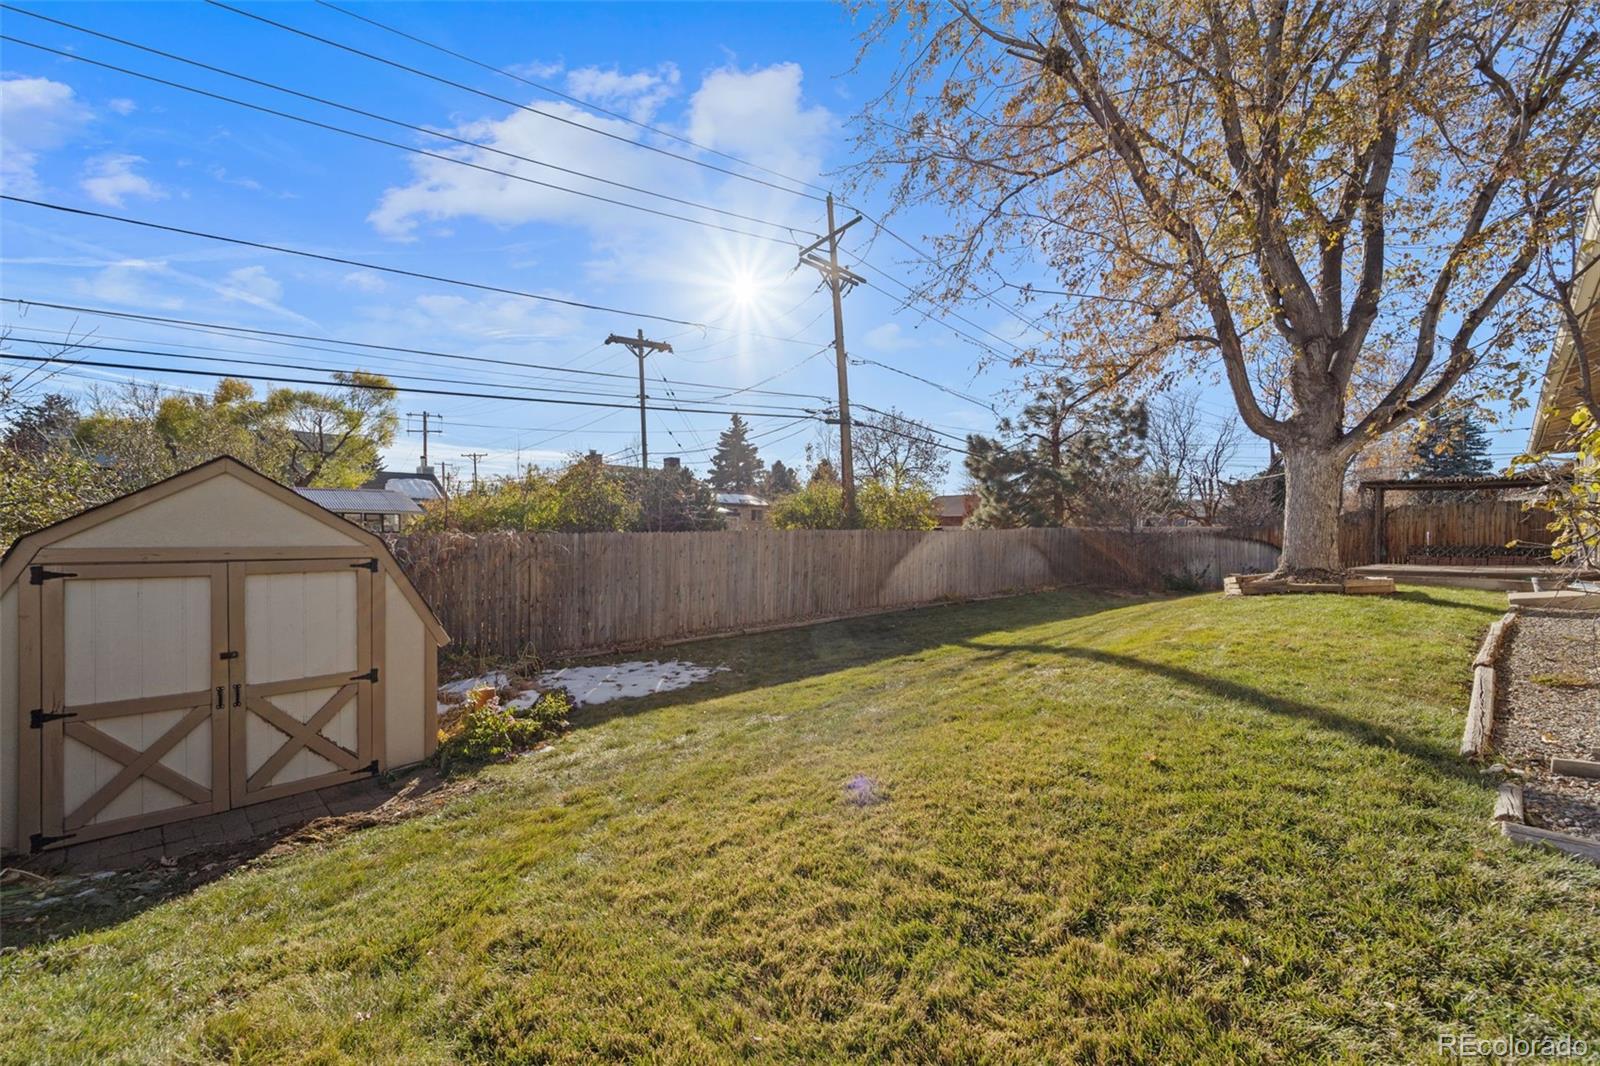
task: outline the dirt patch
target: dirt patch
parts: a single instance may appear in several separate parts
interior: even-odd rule
[[[430,768],[409,773],[385,786],[374,783],[370,800],[353,796],[344,802],[353,808],[338,814],[310,815],[272,831],[207,846],[195,846],[125,869],[51,874],[16,868],[0,871],[0,953],[125,921],[148,908],[188,893],[235,870],[278,860],[304,848],[328,845],[353,832],[410,819],[431,812],[478,787],[477,777],[443,778]]]
[[[1587,760],[1600,759],[1600,617],[1592,613],[1530,611],[1523,613],[1511,637],[1501,666],[1502,688],[1494,726],[1493,749],[1509,774],[1523,782],[1526,816],[1530,825],[1600,839],[1600,779],[1554,774],[1550,768],[1551,757]]]

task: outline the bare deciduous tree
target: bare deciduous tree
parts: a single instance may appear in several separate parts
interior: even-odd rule
[[[1150,462],[1174,489],[1173,513],[1204,526],[1216,525],[1229,498],[1228,468],[1237,454],[1244,435],[1237,421],[1228,418],[1213,428],[1207,425],[1194,392],[1169,395],[1151,405],[1145,438]]]
[[[939,485],[948,470],[948,447],[941,444],[935,432],[924,424],[910,419],[894,408],[881,412],[869,412],[866,416],[852,418],[854,465],[859,476],[889,484],[909,481],[932,488]]]

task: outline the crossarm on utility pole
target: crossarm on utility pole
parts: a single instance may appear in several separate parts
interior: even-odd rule
[[[668,342],[646,339],[641,328],[633,338],[613,333],[606,338],[605,345],[620,344],[626,347],[635,355],[638,365],[640,432],[641,432],[640,465],[641,474],[640,491],[642,500],[645,487],[644,480],[648,475],[649,465],[648,458],[645,379],[644,370],[645,359],[650,352],[673,352],[672,346]]]
[[[853,525],[857,516],[848,389],[848,360],[845,346],[842,310],[842,296],[845,291],[866,281],[861,276],[840,265],[838,253],[838,238],[847,230],[861,220],[860,214],[842,226],[835,225],[834,198],[829,194],[826,201],[828,234],[798,253],[798,264],[812,267],[820,273],[831,292],[834,321],[834,347],[839,397],[840,455],[840,470],[847,521]],[[827,259],[813,253],[825,243],[828,248]]]

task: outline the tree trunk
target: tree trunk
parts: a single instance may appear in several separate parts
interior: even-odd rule
[[[1282,551],[1277,573],[1316,577],[1341,573],[1343,569],[1339,548],[1340,515],[1342,502],[1344,461],[1335,450],[1309,447],[1285,448],[1282,453],[1285,483],[1285,503]]]

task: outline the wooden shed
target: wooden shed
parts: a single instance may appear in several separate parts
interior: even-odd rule
[[[312,503],[233,458],[223,457],[28,535],[0,558],[0,849],[15,852],[64,847],[350,781],[422,760],[432,752],[436,731],[436,660],[447,635],[378,536]]]

